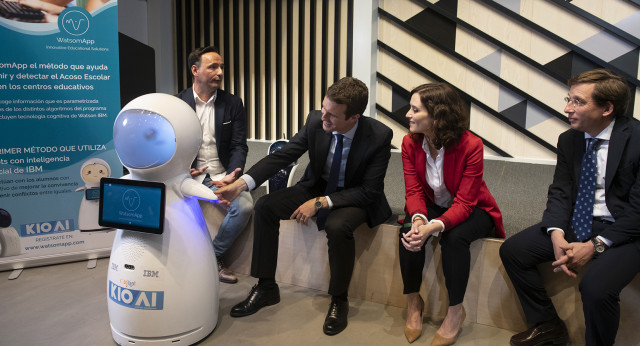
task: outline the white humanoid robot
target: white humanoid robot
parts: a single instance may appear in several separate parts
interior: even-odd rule
[[[12,219],[10,214],[4,209],[0,209],[0,257],[5,257],[16,256],[22,254],[20,237],[18,233],[15,228],[11,226]]]
[[[212,191],[190,178],[189,169],[199,150],[202,136],[200,123],[194,111],[182,100],[168,94],[147,94],[134,99],[125,106],[116,118],[114,126],[114,142],[116,151],[122,163],[130,172],[124,179],[160,182],[165,184],[166,190],[164,229],[163,234],[154,234],[118,229],[114,240],[108,272],[108,309],[113,338],[119,345],[142,344],[193,344],[210,334],[217,324],[219,283],[215,256],[210,236],[197,199],[217,200]]]
[[[78,227],[80,231],[97,231],[107,229],[98,225],[99,199],[99,193],[100,179],[103,177],[109,177],[111,172],[110,167],[106,161],[98,158],[93,158],[84,162],[81,168],[81,177],[85,184],[75,190],[77,192],[82,191],[83,195],[79,209],[78,218]]]

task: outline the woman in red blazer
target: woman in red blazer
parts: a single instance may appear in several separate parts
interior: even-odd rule
[[[462,304],[469,276],[470,266],[470,243],[476,239],[492,236],[505,238],[501,214],[483,179],[483,141],[466,130],[469,125],[469,113],[456,91],[449,84],[435,83],[420,86],[411,91],[410,108],[406,116],[409,121],[410,133],[403,138],[402,155],[406,195],[406,214],[405,225],[400,235],[399,255],[405,293],[407,297],[408,311],[405,334],[410,344],[421,335],[423,301],[419,294],[425,260],[425,243],[430,236],[440,234],[443,272],[449,297],[449,306],[447,314],[431,345],[449,345],[455,343],[466,314]]]

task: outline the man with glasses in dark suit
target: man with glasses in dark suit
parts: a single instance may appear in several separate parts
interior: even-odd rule
[[[629,284],[640,270],[640,122],[626,115],[630,97],[629,87],[623,78],[602,68],[581,73],[568,81],[570,88],[565,109],[572,128],[559,135],[557,161],[553,182],[549,187],[547,206],[541,222],[522,231],[506,240],[501,247],[500,254],[505,268],[515,288],[531,328],[510,338],[513,346],[569,343],[568,332],[545,289],[537,265],[551,260],[556,274],[576,278],[577,271],[585,271],[579,286],[582,299],[586,328],[586,345],[614,345],[620,318],[619,294],[624,287]]]

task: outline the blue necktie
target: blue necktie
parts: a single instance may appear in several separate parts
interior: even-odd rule
[[[337,190],[339,180],[341,164],[342,160],[343,142],[344,135],[338,133],[334,136],[336,136],[336,144],[334,152],[328,180],[325,191],[325,195],[329,195]],[[324,229],[324,225],[328,214],[330,213],[330,209],[320,209],[318,212],[316,222],[319,231],[320,230]]]
[[[597,160],[596,151],[602,140],[600,139],[591,138],[587,140],[587,147],[582,160],[579,187],[572,220],[572,225],[578,241],[582,242],[590,238],[593,220],[593,211],[595,196],[597,172]]]

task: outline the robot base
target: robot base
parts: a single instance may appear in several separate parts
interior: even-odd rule
[[[139,338],[121,333],[115,329],[113,325],[111,325],[112,337],[117,344],[122,346],[129,345],[191,345],[205,338],[213,332],[218,325],[214,325],[212,329],[207,331],[210,328],[200,327],[195,330],[186,332],[181,334],[168,337],[146,338]]]

